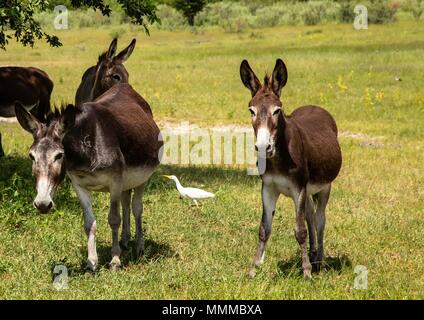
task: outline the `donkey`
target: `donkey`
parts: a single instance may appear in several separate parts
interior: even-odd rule
[[[53,88],[53,83],[50,79],[47,73],[39,69],[32,67],[26,67],[10,66],[6,67],[0,67],[0,117],[15,117],[15,102],[18,101],[40,121],[46,121],[46,117],[50,114],[50,98]],[[4,155],[1,143],[1,132],[0,135],[0,156]]]
[[[132,207],[136,223],[136,252],[139,256],[144,250],[144,242],[142,232],[142,199],[143,189],[148,180],[159,164],[159,151],[163,144],[159,136],[160,132],[152,116],[144,111],[142,105],[145,101],[127,84],[117,84],[93,102],[75,107],[69,104],[61,115],[57,114],[46,124],[41,123],[18,104],[16,108],[16,114],[20,124],[33,135],[34,141],[29,151],[29,156],[33,162],[33,173],[36,179],[37,194],[33,205],[42,213],[47,213],[54,205],[52,198],[59,184],[64,180],[65,171],[69,177],[83,209],[85,231],[88,238],[88,256],[87,267],[89,271],[95,271],[98,261],[96,249],[96,223],[92,206],[91,191],[110,192],[110,205],[108,221],[112,230],[112,259],[110,263],[111,270],[115,270],[121,265],[120,258],[121,249],[118,239],[118,234],[121,221],[120,212],[120,201],[122,204],[123,218],[121,238],[121,245],[126,247],[131,236],[129,221],[131,194],[126,191],[135,189],[132,201]]]
[[[136,43],[136,39],[133,39],[129,46],[116,55],[117,43],[116,37],[111,43],[108,50],[99,56],[97,64],[87,69],[83,75],[81,82],[77,90],[75,98],[75,104],[78,106],[85,102],[91,102],[101,95],[117,83],[128,83],[129,75],[123,64],[131,55],[134,49]]]
[[[242,61],[240,68],[240,74],[243,84],[251,91],[252,97],[249,103],[249,109],[252,119],[252,124],[257,140],[255,147],[258,152],[258,167],[262,182],[262,199],[263,213],[259,231],[259,243],[248,276],[255,277],[256,269],[263,263],[266,245],[271,233],[272,220],[275,212],[276,204],[280,194],[290,197],[294,201],[296,212],[295,237],[300,246],[303,274],[306,279],[311,278],[312,264],[318,272],[323,265],[323,244],[325,221],[325,209],[330,196],[331,184],[337,176],[341,168],[342,158],[340,147],[337,138],[337,128],[336,123],[330,113],[318,106],[309,105],[298,108],[290,115],[285,115],[282,109],[282,104],[280,100],[282,88],[286,85],[288,77],[287,68],[282,60],[278,58],[271,78],[265,75],[264,86],[260,82],[246,60]],[[309,232],[309,257],[308,255],[306,241]],[[307,223],[308,231],[305,226],[305,217]]]

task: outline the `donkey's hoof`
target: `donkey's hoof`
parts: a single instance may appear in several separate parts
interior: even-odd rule
[[[307,280],[311,280],[312,278],[311,271],[304,271],[304,279]]]
[[[136,250],[136,256],[139,257],[144,255],[145,251],[145,245],[143,240],[138,240],[140,241],[136,241],[135,252]]]
[[[97,262],[92,262],[94,261],[87,260],[86,271],[86,273],[89,273],[94,274],[96,272],[97,266]]]
[[[110,271],[115,272],[119,270],[121,266],[121,264],[114,263],[110,263]]]
[[[120,262],[119,258],[115,258],[117,257],[113,258],[109,265],[111,271],[115,271],[119,270],[121,266],[121,262]]]
[[[247,276],[249,279],[253,279],[256,275],[256,271],[255,268],[252,268],[248,271]]]
[[[310,264],[307,266],[303,267],[303,272],[304,278],[305,280],[309,280],[312,279],[312,275],[311,273],[312,267]]]

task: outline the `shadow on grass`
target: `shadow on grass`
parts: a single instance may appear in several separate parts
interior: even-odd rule
[[[31,172],[31,167],[32,167],[30,159],[20,156],[16,154],[6,155],[7,156],[0,157],[0,182],[5,182],[12,179],[14,175],[18,175],[24,179],[22,180],[29,180],[33,183]]]
[[[302,265],[300,257],[295,256],[289,260],[283,260],[278,262],[278,275],[283,277],[287,277],[295,275],[296,276],[303,276]],[[341,255],[339,256],[329,256],[325,257],[324,262],[324,268],[319,272],[327,272],[332,271],[341,274],[342,270],[346,268],[352,268],[352,263],[350,259],[345,255]]]
[[[135,241],[130,241],[127,249],[123,249],[120,256],[122,268],[124,268],[131,264],[143,264],[152,262],[156,262],[174,257],[178,258],[179,254],[171,248],[173,247],[166,243],[159,243],[151,239],[145,239],[145,249],[144,254],[140,257],[136,255],[135,248]],[[65,261],[51,262],[52,270],[57,265],[66,265],[68,272],[68,276],[75,277],[91,274],[86,270],[87,249],[82,247],[80,251],[81,261],[79,264],[70,264]],[[98,261],[97,272],[101,269],[109,269],[109,264],[111,260],[111,243],[103,242],[98,242],[96,247],[98,256]]]

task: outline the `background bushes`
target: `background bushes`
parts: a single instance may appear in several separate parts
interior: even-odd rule
[[[258,28],[271,27],[279,25],[315,25],[323,23],[353,23],[355,15],[354,8],[358,1],[348,0],[337,1],[327,0],[294,1],[290,0],[246,0],[232,1],[228,0],[220,1],[211,1],[194,19],[195,28],[212,27],[219,27],[228,32],[241,32],[249,28]],[[369,23],[374,24],[390,23],[394,21],[399,10],[406,12],[416,19],[422,19],[424,15],[424,0],[364,0],[360,2],[368,8]],[[129,19],[125,15],[118,7],[115,7],[110,17],[105,17],[96,11],[82,9],[69,12],[69,22],[70,28],[98,27],[104,25],[116,25],[128,23]],[[172,1],[162,1],[157,8],[157,14],[162,24],[154,24],[153,28],[171,30],[189,28],[187,21],[181,13],[171,6]],[[45,12],[37,14],[37,19],[45,26],[52,26],[54,14]]]
[[[68,11],[68,27],[71,28],[98,27],[105,25],[118,25],[128,23],[130,20],[123,12],[115,11],[112,12],[109,17],[103,16],[100,12],[92,10],[75,10],[71,11]],[[48,28],[53,26],[55,15],[53,12],[47,12],[43,12],[37,13],[35,17],[37,21],[39,21],[43,27]]]
[[[346,0],[339,1],[327,0],[295,1],[277,1],[267,0],[259,1],[255,0],[247,1],[248,0],[234,1],[225,0],[210,3],[196,16],[195,23],[196,27],[218,26],[229,32],[240,32],[247,28],[256,28],[271,27],[279,25],[316,25],[322,23],[353,23],[355,15],[354,8],[358,1]],[[365,0],[360,2],[368,8],[369,22],[378,24],[394,22],[396,14],[406,0]],[[184,28],[185,24],[180,22],[172,24],[164,21],[170,18],[175,18],[181,21],[181,16],[174,15],[170,16],[165,14],[167,5],[162,5],[159,16],[166,27],[177,25]],[[411,1],[424,2],[424,0],[409,0]],[[415,14],[421,16],[422,11]],[[418,6],[410,5],[411,9]]]

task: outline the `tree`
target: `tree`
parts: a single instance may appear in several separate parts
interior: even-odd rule
[[[207,1],[205,0],[175,0],[174,2],[174,6],[177,10],[181,11],[186,18],[190,26],[194,26],[194,19],[197,13],[201,11],[204,7],[205,6]]]
[[[36,40],[45,39],[51,46],[56,47],[62,45],[58,37],[47,33],[43,31],[39,23],[34,20],[34,13],[47,10],[49,5],[49,0],[0,0],[0,48],[5,49],[10,39],[14,38],[25,46],[33,46]],[[143,26],[146,32],[149,33],[148,27],[148,23],[160,22],[156,14],[156,5],[154,0],[116,0],[127,15],[132,18],[132,22]],[[109,16],[111,12],[110,6],[105,4],[105,0],[70,0],[71,6],[75,8],[85,7],[100,11],[104,15]],[[13,35],[6,32],[9,30],[13,31]]]

